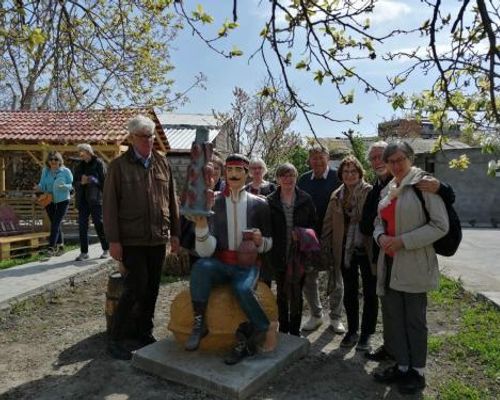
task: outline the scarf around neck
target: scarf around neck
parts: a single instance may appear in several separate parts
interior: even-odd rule
[[[419,168],[412,166],[408,173],[398,185],[394,177],[387,185],[388,189],[387,194],[383,197],[379,203],[378,210],[382,209],[388,206],[393,199],[399,197],[400,194],[404,187],[413,184],[418,176],[422,175],[423,171]]]

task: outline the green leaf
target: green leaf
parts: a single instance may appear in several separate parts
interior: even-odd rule
[[[307,67],[307,63],[303,60],[299,61],[296,65],[295,68],[300,70],[301,69],[305,69]]]
[[[454,159],[450,160],[449,165],[450,168],[460,170],[464,170],[468,168],[470,164],[470,159],[464,154],[462,154],[458,159]]]
[[[341,104],[346,104],[344,105],[352,104],[354,101],[354,91],[352,90],[346,95],[342,96],[341,100],[340,101]]]
[[[28,35],[28,47],[30,51],[33,51],[35,47],[36,47],[44,43],[46,39],[45,35],[40,28],[37,27],[29,32]]]
[[[226,26],[223,26],[219,29],[218,34],[219,37],[226,36],[227,32],[227,30]]]
[[[321,85],[322,85],[325,74],[323,71],[319,70],[315,72],[314,77],[314,81],[316,81]]]
[[[406,101],[406,99],[404,95],[402,94],[397,94],[393,96],[391,103],[393,110],[402,109],[404,108]]]
[[[243,51],[242,51],[235,46],[233,46],[233,47],[229,54],[231,58],[232,57],[236,57],[241,56],[243,55]]]

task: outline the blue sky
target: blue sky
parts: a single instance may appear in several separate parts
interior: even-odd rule
[[[264,80],[266,75],[263,63],[258,56],[249,62],[249,57],[260,44],[259,33],[264,25],[269,8],[268,1],[246,0],[238,2],[238,10],[240,27],[220,43],[221,48],[230,49],[234,44],[243,51],[245,56],[228,60],[212,51],[186,27],[172,44],[171,51],[172,61],[176,68],[172,76],[176,81],[176,90],[181,90],[190,85],[196,73],[203,72],[207,77],[206,90],[198,89],[190,93],[190,102],[175,111],[190,113],[211,113],[212,108],[218,111],[229,111],[234,86],[238,86],[250,92],[256,90]],[[314,103],[317,110],[321,112],[329,111],[331,115],[340,119],[354,118],[358,114],[364,116],[359,125],[329,122],[318,118],[313,120],[315,130],[319,137],[331,137],[340,136],[341,132],[352,128],[364,135],[376,134],[377,124],[392,117],[395,113],[385,99],[364,93],[363,87],[358,84],[351,85],[355,92],[355,103],[350,106],[340,105],[333,89],[327,85],[320,86],[313,82],[312,77],[299,72],[290,74],[293,85],[308,102]],[[419,1],[379,0],[371,17],[371,23],[376,32],[381,33],[393,28],[412,28],[420,26],[423,21],[431,16],[431,10]],[[374,61],[362,61],[355,64],[357,70],[377,85],[384,86],[389,73],[403,69],[407,64],[401,61],[392,63],[385,62],[379,57]],[[211,38],[226,18],[231,18],[232,1],[201,0],[197,2],[191,2],[192,7],[199,3],[216,19],[213,27],[206,28]],[[385,42],[383,50],[412,48],[418,45],[426,46],[428,39],[414,35]],[[429,87],[431,79],[418,72],[404,84],[404,90],[408,92],[418,92]],[[292,127],[306,137],[310,135],[310,130],[303,117],[299,116]],[[456,8],[460,2],[449,0],[447,6]],[[443,47],[447,38],[440,38]]]

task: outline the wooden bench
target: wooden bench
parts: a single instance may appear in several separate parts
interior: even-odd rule
[[[6,260],[14,257],[23,256],[37,252],[41,247],[47,244],[47,240],[49,236],[49,232],[45,231],[44,232],[36,231],[33,224],[22,223],[22,221],[17,214],[15,208],[3,202],[0,206],[0,260]]]
[[[30,227],[32,231],[46,230],[50,230],[50,224],[48,218],[44,209],[36,203],[35,191],[31,190],[25,190],[23,191],[12,191],[0,192],[0,202],[8,205],[12,207],[19,218],[20,224],[24,227]],[[78,226],[78,211],[74,205],[74,201],[73,198],[70,202],[70,206],[63,220],[63,226]]]
[[[0,237],[0,260],[7,260],[11,258],[24,256],[29,254],[34,255],[44,246],[48,245],[49,232],[28,232],[30,233],[16,234],[16,235]]]

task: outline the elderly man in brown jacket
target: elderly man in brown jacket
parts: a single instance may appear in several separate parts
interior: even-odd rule
[[[155,130],[155,123],[149,118],[139,115],[129,121],[128,125],[130,144],[128,151],[111,162],[104,188],[103,208],[105,233],[110,245],[110,255],[121,263],[124,280],[124,290],[113,318],[108,346],[108,351],[114,358],[127,360],[131,358],[131,352],[123,343],[126,333],[124,329],[134,307],[138,312],[136,318],[137,338],[142,346],[157,341],[152,334],[154,311],[159,288],[162,267],[166,253],[166,244],[170,239],[172,251],[176,251],[178,247],[179,215],[174,183],[170,167],[166,158],[153,149]]]

